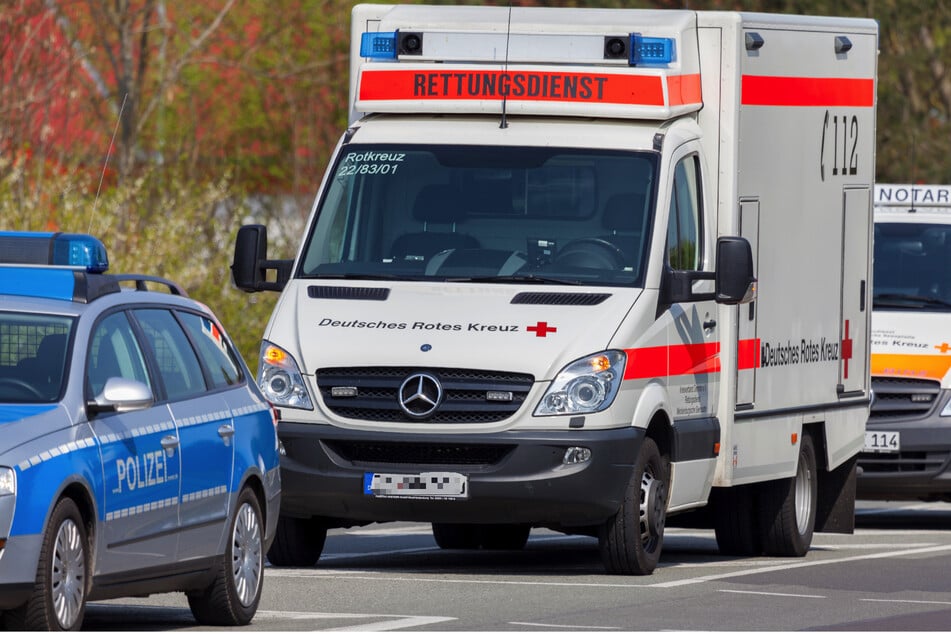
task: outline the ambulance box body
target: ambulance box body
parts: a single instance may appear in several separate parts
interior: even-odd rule
[[[351,121],[331,160],[295,261],[268,260],[264,226],[246,226],[238,233],[233,274],[239,288],[283,291],[263,337],[259,382],[281,413],[283,516],[269,557],[274,564],[308,565],[319,557],[326,528],[395,520],[430,522],[442,548],[521,548],[533,526],[597,536],[605,567],[615,573],[649,574],[658,563],[666,517],[691,511],[715,528],[721,552],[802,556],[815,530],[852,531],[856,456],[862,448],[869,401],[868,357],[871,202],[874,162],[877,24],[870,20],[718,12],[459,6],[357,5],[352,12]]]
[[[939,185],[876,184],[874,202],[874,237],[873,314],[871,337],[871,380],[875,397],[867,427],[865,448],[859,459],[858,496],[875,499],[951,501],[951,303],[951,187]]]

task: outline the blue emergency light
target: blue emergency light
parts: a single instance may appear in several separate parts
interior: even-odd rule
[[[635,33],[630,33],[630,65],[635,66],[649,64],[668,64],[674,60],[674,38],[645,37]]]
[[[397,59],[397,32],[363,32],[361,39],[360,56],[365,58],[376,59]]]
[[[0,231],[0,263],[11,264],[50,265],[80,267],[91,273],[104,273],[108,268],[108,258],[106,250],[101,241],[91,235],[50,232],[30,232]]]

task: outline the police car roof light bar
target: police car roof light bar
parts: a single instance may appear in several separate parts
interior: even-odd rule
[[[0,231],[0,263],[13,264],[50,265],[80,267],[91,273],[104,273],[108,268],[108,258],[106,250],[101,241],[91,235],[50,232],[32,232]]]

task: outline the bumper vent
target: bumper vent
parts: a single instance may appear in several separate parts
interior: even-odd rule
[[[328,448],[343,459],[355,464],[404,464],[417,466],[422,465],[446,465],[487,466],[497,464],[514,450],[513,445],[448,444],[354,441],[336,441],[324,441]]]
[[[940,383],[936,381],[913,379],[872,377],[872,388],[875,396],[870,415],[870,421],[885,421],[896,418],[919,418],[927,416],[937,406],[940,389]]]

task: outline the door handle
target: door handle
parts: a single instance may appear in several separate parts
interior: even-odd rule
[[[165,452],[168,457],[171,457],[174,453],[175,449],[179,446],[180,442],[177,436],[168,435],[161,439],[160,443]]]
[[[708,330],[714,328],[717,324],[716,320],[712,319],[703,322],[703,328],[704,330]]]
[[[234,436],[235,431],[233,427],[229,424],[225,424],[218,427],[217,431],[220,437],[225,439],[229,439]]]

